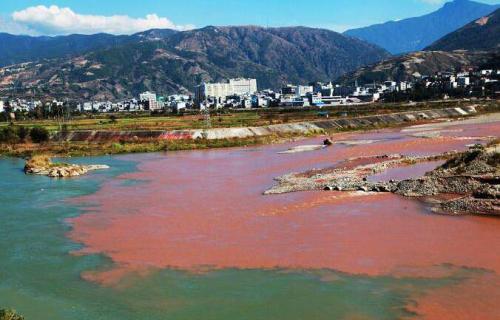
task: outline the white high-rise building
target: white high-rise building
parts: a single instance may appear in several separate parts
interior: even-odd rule
[[[240,96],[253,94],[257,92],[257,79],[250,79],[238,78],[236,79],[231,79],[227,82],[217,83],[204,83],[196,88],[195,93],[195,97],[198,102],[202,101],[207,98],[212,98],[223,99],[229,96],[236,95]]]
[[[232,95],[233,91],[231,85],[228,83],[208,83],[203,85],[204,87],[204,97],[223,98]]]
[[[232,94],[237,95],[249,95],[253,94],[257,92],[257,80],[255,79],[249,79],[240,78],[236,79],[230,79],[229,82],[232,92]]]

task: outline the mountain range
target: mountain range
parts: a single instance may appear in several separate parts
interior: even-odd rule
[[[500,48],[500,8],[491,14],[483,17],[470,23],[456,31],[449,34],[439,40],[425,49],[427,50],[442,51],[465,50],[492,50]]]
[[[359,85],[370,84],[374,82],[381,82],[389,80],[394,81],[411,81],[421,77],[435,74],[439,72],[457,72],[470,67],[475,68],[483,66],[490,68],[499,68],[498,59],[498,53],[489,51],[456,51],[452,52],[436,51],[419,51],[394,57],[369,66],[362,67],[354,72],[348,73],[336,80],[337,83],[341,83],[347,85],[353,85],[356,80]]]
[[[492,13],[478,19],[447,35],[422,51],[418,51],[393,57],[377,63],[363,67],[352,73],[348,73],[336,81],[351,85],[356,81],[360,84],[364,84],[389,80],[396,81],[411,81],[422,76],[434,74],[438,72],[452,72],[470,68],[500,69],[500,8]]]
[[[474,20],[478,19],[491,13],[500,7],[500,5],[492,5],[466,0],[455,0],[446,4],[440,9],[427,15],[396,21],[392,21],[384,23],[356,29],[348,30],[343,34],[364,40],[384,48],[393,54],[398,54],[422,50],[444,36],[460,28]]]
[[[20,93],[27,92],[37,95],[45,95],[99,99],[112,99],[135,96],[141,91],[152,90],[163,93],[192,92],[195,86],[204,81],[216,81],[234,77],[252,77],[257,79],[261,88],[277,88],[286,83],[306,83],[312,81],[328,81],[362,66],[380,61],[390,56],[388,52],[374,45],[329,30],[300,27],[266,28],[251,26],[239,27],[207,27],[190,31],[152,30],[131,36],[118,38],[95,51],[89,44],[76,47],[64,46],[63,56],[37,60],[0,69],[0,90],[15,91]],[[62,38],[54,40],[54,44],[62,42]],[[44,51],[49,58],[52,52]],[[97,35],[104,38],[108,35]],[[79,49],[81,54],[75,54]]]
[[[2,50],[0,50],[0,67],[25,62],[35,61],[41,59],[69,57],[92,51],[115,47],[127,43],[136,42],[142,40],[147,35],[155,34],[162,37],[178,32],[173,30],[165,29],[142,33],[138,33],[130,36],[105,34],[104,33],[89,35],[83,35],[77,34],[65,36],[57,36],[53,37],[47,36],[41,36],[37,37],[21,35],[13,35],[6,33],[0,33],[0,43]]]
[[[107,34],[36,37],[0,34],[0,95],[18,94],[39,97],[57,97],[99,100],[129,98],[147,90],[163,93],[192,93],[196,85],[206,81],[217,81],[237,77],[257,78],[260,88],[277,88],[288,83],[306,83],[314,81],[330,81],[338,78],[340,82],[348,84],[357,79],[360,84],[386,80],[405,81],[421,75],[429,75],[439,71],[452,71],[482,65],[498,67],[499,29],[498,25],[500,10],[492,11],[496,7],[465,0],[455,0],[434,13],[422,17],[376,26],[371,31],[385,32],[383,45],[394,52],[391,43],[409,47],[407,40],[412,39],[419,49],[427,43],[426,50],[395,56],[378,46],[352,36],[350,30],[343,35],[329,30],[301,27],[267,28],[255,26],[208,27],[187,31],[157,29],[126,36],[116,36]],[[432,39],[455,25],[461,25],[437,41]]]

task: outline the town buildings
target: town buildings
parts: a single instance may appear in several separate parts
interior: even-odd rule
[[[431,76],[422,75],[414,76],[411,81],[388,81],[360,84],[356,81],[347,85],[317,82],[308,84],[288,84],[277,90],[267,89],[258,91],[256,79],[239,78],[217,83],[204,83],[196,87],[194,96],[183,94],[176,94],[168,96],[159,96],[155,93],[147,91],[140,94],[138,99],[128,99],[120,101],[59,101],[55,100],[43,101],[31,99],[11,98],[0,98],[0,112],[4,112],[7,101],[13,112],[39,112],[41,108],[45,114],[50,112],[56,107],[62,107],[71,112],[76,111],[84,113],[129,112],[139,112],[143,111],[183,113],[211,109],[240,109],[280,107],[287,108],[298,108],[351,105],[384,101],[398,102],[412,100],[417,97],[431,99],[463,98],[471,96],[480,97],[498,97],[500,93],[500,74],[498,70],[483,70],[463,72],[439,72]]]

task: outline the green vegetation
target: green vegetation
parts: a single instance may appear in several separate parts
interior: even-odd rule
[[[16,311],[12,310],[4,309],[0,309],[0,320],[24,320],[24,317],[16,313]]]
[[[46,128],[42,127],[35,127],[31,129],[30,134],[31,140],[35,143],[40,143],[47,142],[49,139],[49,132]]]
[[[19,126],[11,123],[8,125],[0,128],[0,143],[9,144],[14,144],[25,143],[27,138],[30,137],[31,141],[35,143],[43,143],[48,141],[50,137],[50,133],[46,128],[37,126],[30,129],[29,127],[23,126]]]
[[[0,129],[0,143],[16,144],[19,143],[25,142],[30,130],[27,128],[23,126],[16,126],[12,124],[8,124],[10,125],[4,127]]]

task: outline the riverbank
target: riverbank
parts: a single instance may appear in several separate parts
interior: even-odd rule
[[[376,129],[405,126],[409,124],[427,123],[443,119],[452,119],[468,117],[484,112],[474,106],[467,107],[412,111],[352,118],[343,118],[296,123],[272,125],[260,127],[222,128],[166,131],[76,131],[55,134],[49,142],[41,144],[24,143],[1,146],[0,154],[21,157],[28,157],[34,154],[46,154],[54,156],[82,156],[112,154],[135,153],[203,149],[248,146],[283,142],[306,137],[325,135],[340,132]]]
[[[93,156],[159,152],[189,150],[197,150],[252,146],[284,142],[309,136],[309,135],[276,134],[270,136],[246,138],[218,139],[214,140],[203,139],[191,140],[193,139],[179,140],[162,140],[150,139],[139,141],[107,141],[91,142],[87,141],[69,142],[50,142],[43,144],[36,144],[30,143],[11,145],[0,145],[0,155],[15,157],[28,158],[34,155],[43,154],[55,157],[70,157]]]

